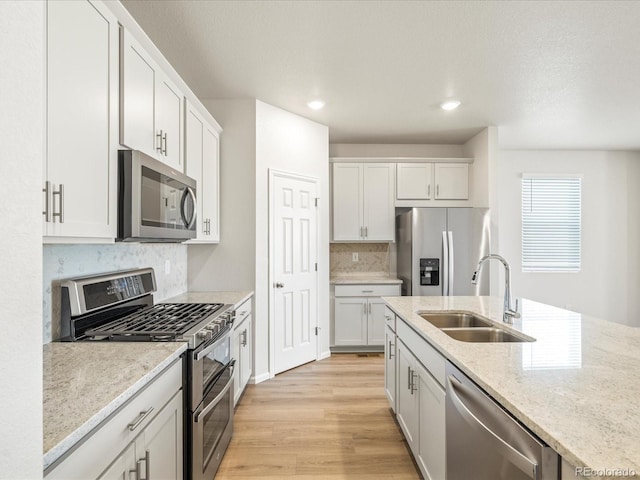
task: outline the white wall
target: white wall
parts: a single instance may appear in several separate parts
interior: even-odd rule
[[[269,245],[268,240],[269,222],[268,181],[269,169],[275,169],[299,174],[319,179],[319,198],[318,217],[319,233],[318,256],[318,294],[320,338],[320,352],[325,355],[329,355],[329,198],[328,131],[327,127],[259,101],[256,101],[256,289],[255,303],[257,312],[268,312],[269,304]],[[255,358],[256,378],[268,373],[268,342],[256,341]],[[255,331],[256,339],[268,339],[268,322],[256,322]]]
[[[500,151],[500,183],[495,186],[499,197],[499,252],[511,262],[514,294],[613,321],[640,326],[640,273],[640,258],[638,253],[640,238],[640,152],[591,151]],[[521,266],[521,173],[569,173],[582,174],[582,267],[580,273],[523,273]]]
[[[44,24],[44,2],[0,1],[0,98],[0,138],[2,142],[2,160],[0,164],[0,178],[4,179],[1,192],[0,215],[3,220],[3,230],[0,236],[0,251],[2,255],[2,274],[0,278],[0,303],[2,310],[0,325],[0,422],[2,434],[0,441],[0,479],[42,479],[42,302],[42,196],[41,192],[44,144]]]
[[[204,101],[205,105],[224,129],[221,135],[220,156],[221,242],[217,245],[189,245],[188,250],[188,286],[190,291],[231,290],[253,290],[255,285],[255,263],[256,225],[255,221],[256,203],[255,178],[255,124],[256,102],[250,99]]]
[[[320,227],[319,260],[319,317],[321,352],[329,354],[329,194],[328,129],[324,126],[256,100],[229,99],[204,101],[205,105],[224,129],[221,138],[221,243],[217,245],[192,245],[188,247],[188,290],[255,290],[254,335],[254,380],[258,382],[269,378],[269,313],[268,174],[270,168],[289,171],[318,178],[320,186],[319,223]]]

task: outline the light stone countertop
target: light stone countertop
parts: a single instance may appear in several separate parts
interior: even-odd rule
[[[502,322],[502,299],[491,297],[383,297],[384,301],[417,332],[572,465],[596,470],[629,469],[635,471],[636,477],[605,475],[600,478],[640,478],[640,329],[598,319],[528,300],[521,300],[522,317],[510,327]],[[490,319],[504,327],[513,329],[535,338],[536,342],[516,343],[469,343],[455,340],[419,316],[415,312],[444,310],[473,312]]]
[[[54,342],[43,345],[43,433],[44,469],[65,453],[93,429],[139,391],[182,354],[187,349],[187,342]]]
[[[217,303],[230,304],[237,307],[253,296],[253,291],[212,291],[210,292],[188,292],[163,300],[163,303]]]
[[[395,277],[380,273],[368,274],[359,273],[361,274],[349,274],[335,275],[330,277],[330,283],[336,285],[365,284],[402,284],[402,280]]]

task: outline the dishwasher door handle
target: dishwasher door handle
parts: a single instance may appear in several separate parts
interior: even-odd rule
[[[453,404],[458,412],[464,419],[468,425],[489,435],[494,441],[496,447],[504,457],[520,470],[534,480],[539,480],[539,465],[524,455],[519,451],[494,432],[477,417],[465,404],[455,390],[466,392],[466,390],[460,381],[453,375],[449,375],[447,380],[448,384],[448,390],[447,394],[450,395]],[[470,391],[466,393],[473,395]]]

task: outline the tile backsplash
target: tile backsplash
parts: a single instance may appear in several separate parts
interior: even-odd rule
[[[178,244],[161,244],[117,243],[105,245],[43,245],[43,342],[48,343],[60,337],[60,290],[58,286],[59,280],[73,277],[103,273],[120,270],[148,267],[154,268],[158,290],[154,295],[154,301],[159,301],[187,291],[187,246]],[[165,261],[170,262],[170,274],[165,273]]]
[[[333,242],[330,246],[330,273],[332,276],[343,275],[371,274],[390,275],[390,245],[386,243],[348,243],[342,244]],[[357,253],[358,261],[353,261],[353,253]]]

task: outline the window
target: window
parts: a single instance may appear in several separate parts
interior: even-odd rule
[[[576,272],[580,270],[581,260],[581,178],[574,176],[541,176],[525,174],[522,179],[522,267],[524,272],[534,272],[555,271]]]

